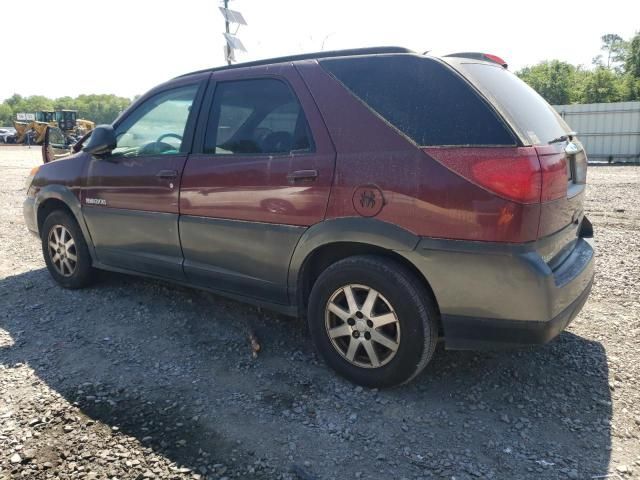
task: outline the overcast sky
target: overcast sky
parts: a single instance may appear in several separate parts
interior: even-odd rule
[[[382,45],[397,45],[438,54],[472,50],[497,54],[507,60],[513,70],[547,59],[555,58],[577,64],[590,65],[592,57],[599,53],[601,34],[616,33],[627,39],[640,29],[640,0],[610,0],[606,2],[537,0],[532,2],[487,0],[480,1],[374,0],[232,0],[229,7],[242,12],[249,24],[237,33],[249,51],[236,57],[242,61],[313,51]],[[0,13],[0,31],[3,37],[0,65],[0,101],[14,93],[25,95],[41,94],[52,97],[85,93],[112,93],[128,97],[143,93],[156,84],[183,73],[223,64],[223,20],[218,8],[220,0],[87,0],[30,0],[3,2]]]

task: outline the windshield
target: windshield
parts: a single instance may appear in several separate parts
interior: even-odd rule
[[[458,59],[451,62],[461,73],[483,93],[506,118],[526,143],[533,145],[546,144],[570,132],[570,128],[551,106],[534,90],[516,76],[501,66],[475,62],[462,61]]]

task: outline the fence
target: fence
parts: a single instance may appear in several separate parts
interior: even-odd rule
[[[574,131],[578,132],[578,137],[584,145],[590,162],[627,162],[640,163],[640,102],[631,102],[561,105],[553,106]]]

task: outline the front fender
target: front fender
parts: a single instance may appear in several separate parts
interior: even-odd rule
[[[95,255],[94,246],[82,212],[82,207],[79,199],[69,187],[57,184],[49,184],[41,188],[36,195],[33,204],[33,217],[39,230],[40,225],[38,221],[38,213],[47,201],[54,199],[64,203],[69,209],[80,227],[85,240],[88,246],[92,258],[95,262]]]

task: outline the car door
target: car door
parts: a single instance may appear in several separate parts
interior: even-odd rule
[[[88,163],[86,185],[83,191],[83,210],[98,261],[108,266],[182,280],[184,276],[182,268],[182,255],[178,233],[179,195],[179,182],[192,141],[193,127],[199,104],[198,91],[203,91],[206,84],[201,81],[179,85],[150,95],[115,125],[117,146],[111,154],[103,158],[92,157]]]
[[[182,179],[180,205],[180,233],[184,257],[184,271],[190,281],[215,289],[283,304],[287,303],[287,272],[292,253],[305,228],[324,219],[334,170],[335,152],[315,103],[292,64],[278,66],[215,71],[204,101],[202,121],[196,136],[196,152],[189,157]]]

